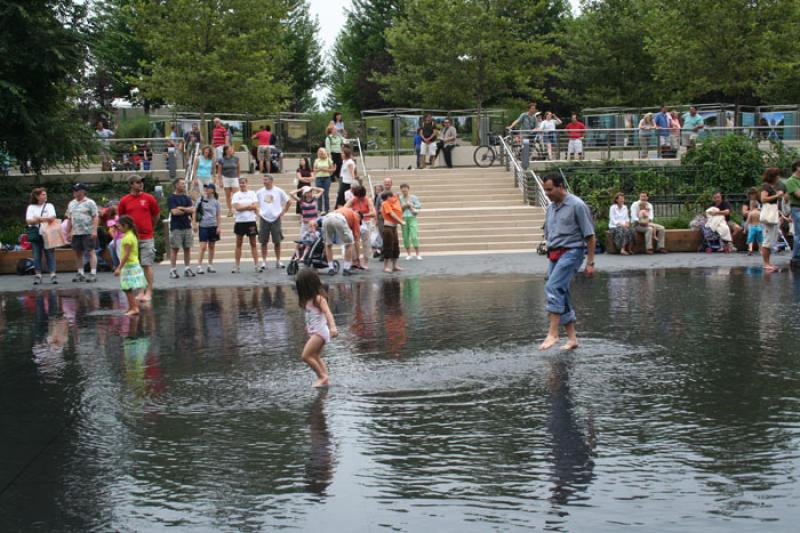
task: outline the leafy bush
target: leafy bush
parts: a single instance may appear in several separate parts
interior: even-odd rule
[[[0,227],[0,243],[5,244],[18,244],[20,235],[25,232],[25,224],[21,222],[7,224]]]
[[[143,115],[124,119],[117,125],[115,132],[115,138],[145,138],[150,137],[150,132],[149,119],[147,115]]]
[[[785,176],[789,176],[792,163],[800,158],[800,151],[794,148],[789,147],[780,141],[770,140],[771,150],[767,152],[766,161],[766,166],[779,168],[783,171]]]
[[[755,183],[759,181],[767,164],[765,154],[758,148],[757,141],[740,135],[729,135],[705,140],[695,148],[687,152],[681,161],[684,165],[698,168],[703,179],[710,187],[724,192],[745,191]]]

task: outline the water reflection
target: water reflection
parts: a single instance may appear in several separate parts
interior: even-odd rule
[[[308,423],[310,439],[310,452],[305,471],[308,490],[321,496],[326,495],[326,490],[332,481],[334,472],[334,445],[326,421],[324,406],[328,391],[322,389],[317,394],[309,409],[308,416]]]
[[[766,277],[735,269],[728,271],[656,271],[577,279],[574,294],[582,319],[583,348],[567,358],[534,350],[545,323],[541,278],[497,277],[365,280],[328,287],[341,335],[325,351],[335,384],[330,391],[312,391],[299,354],[305,339],[302,314],[291,287],[157,291],[152,307],[137,317],[122,317],[125,304],[121,293],[78,290],[0,296],[0,428],[0,519],[6,529],[149,530],[172,526],[188,529],[252,531],[277,529],[370,531],[386,523],[401,531],[503,530],[617,531],[626,524],[638,530],[749,529],[800,521],[797,448],[800,444],[800,340],[800,275],[789,273]]]

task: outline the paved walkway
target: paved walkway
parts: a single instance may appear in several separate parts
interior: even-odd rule
[[[370,270],[350,277],[344,277],[340,274],[334,277],[322,276],[323,281],[357,281],[363,279],[378,279],[391,276],[399,277],[418,276],[457,276],[507,274],[542,276],[546,273],[547,263],[546,257],[531,253],[513,253],[509,254],[484,254],[428,257],[422,261],[401,259],[398,264],[406,270],[397,274],[385,274],[382,270],[382,263],[374,262],[370,264]],[[675,253],[662,255],[639,255],[627,257],[604,254],[596,255],[596,270],[598,274],[640,270],[686,268],[735,268],[752,267],[761,268],[760,256],[749,257],[744,253],[725,254]],[[253,273],[252,262],[243,262],[241,274],[231,274],[232,263],[221,263],[216,274],[199,275],[194,278],[169,279],[169,265],[156,266],[156,290],[168,288],[241,287],[264,285],[291,284],[294,279],[284,271],[272,268],[260,274]],[[59,285],[50,285],[45,274],[44,284],[37,287],[32,286],[32,278],[13,275],[0,275],[0,292],[13,292],[56,289],[61,290],[77,288],[114,289],[119,287],[118,280],[110,273],[100,273],[96,284],[79,284],[71,282],[73,271],[59,274]],[[774,263],[786,270],[789,266],[789,252],[774,256]]]

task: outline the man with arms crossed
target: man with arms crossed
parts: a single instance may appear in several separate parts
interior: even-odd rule
[[[137,175],[132,175],[127,179],[131,191],[121,199],[118,208],[118,215],[129,215],[133,220],[137,230],[139,241],[139,259],[148,285],[141,298],[142,301],[148,301],[152,299],[153,283],[153,266],[155,258],[154,231],[159,219],[160,210],[157,202],[153,196],[144,192],[144,185],[141,177]]]
[[[552,203],[547,207],[545,227],[545,237],[548,247],[548,278],[545,286],[546,304],[549,320],[549,328],[547,336],[540,346],[539,350],[547,350],[558,342],[560,325],[565,328],[569,340],[560,349],[572,350],[578,347],[576,327],[576,315],[570,300],[570,285],[586,256],[586,276],[593,276],[596,237],[590,210],[582,200],[566,191],[563,177],[558,174],[550,174],[543,179],[543,187],[546,195]]]

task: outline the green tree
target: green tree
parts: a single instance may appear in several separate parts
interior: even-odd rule
[[[288,31],[285,43],[288,49],[287,62],[284,68],[288,77],[290,94],[289,110],[296,112],[306,112],[316,108],[316,102],[312,92],[324,81],[324,73],[320,46],[318,41],[319,23],[317,18],[310,15],[308,0],[295,0],[288,16]]]
[[[74,158],[87,151],[92,142],[91,131],[78,114],[75,104],[79,95],[77,89],[85,64],[86,48],[83,36],[86,20],[86,6],[69,0],[6,0],[0,4],[0,120],[3,126],[0,136],[0,146],[22,163],[30,160],[36,172],[50,164]]]
[[[88,90],[94,102],[101,110],[110,110],[112,101],[116,98],[124,98],[135,104],[142,104],[147,111],[152,102],[141,97],[137,87],[138,80],[144,73],[142,64],[153,60],[145,51],[144,43],[134,31],[134,22],[136,15],[137,0],[104,0],[94,2],[92,10],[93,14],[89,22],[90,34],[89,60],[91,67],[86,80]]]
[[[510,38],[518,21],[503,14],[502,8],[508,3],[497,0],[410,0],[407,6],[406,15],[387,30],[386,35],[394,65],[389,74],[375,76],[384,87],[383,95],[395,104],[446,108],[482,106],[514,93],[526,94],[530,98],[541,98],[546,77],[552,66],[550,60],[557,50],[545,39],[532,36],[526,40]]]
[[[164,100],[182,107],[203,112],[233,112],[266,113],[277,111],[286,104],[290,91],[284,70],[287,60],[286,34],[292,29],[285,25],[292,2],[285,0],[172,0],[165,2],[158,0],[137,0],[134,27],[137,34],[142,39],[147,56],[143,61],[144,72],[136,82],[145,97]]]
[[[653,105],[664,95],[653,78],[655,56],[646,46],[649,33],[647,17],[648,7],[644,0],[587,0],[582,3],[581,15],[569,22],[561,37],[564,54],[563,86],[558,95],[576,108],[584,106],[638,106]],[[685,77],[685,68],[674,69]],[[670,24],[669,36],[674,24]]]
[[[646,0],[651,7],[649,19],[651,29],[646,47],[654,58],[654,76],[667,92],[685,100],[699,98],[708,94],[720,95],[738,105],[753,95],[760,80],[766,79],[781,60],[778,44],[795,37],[783,34],[776,39],[775,32],[798,25],[796,0],[727,0],[723,2],[715,0]],[[656,31],[657,24],[670,20],[666,31]]]
[[[343,25],[334,45],[328,73],[328,84],[331,89],[331,98],[326,104],[338,104],[334,107],[342,106],[355,111],[386,107],[388,103],[380,92],[381,86],[374,80],[374,76],[388,73],[393,64],[392,56],[388,53],[385,31],[403,17],[407,0],[354,0],[352,8],[346,11],[342,18]]]

